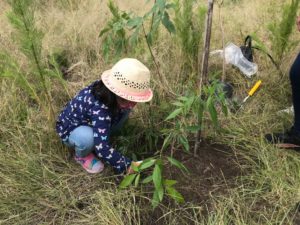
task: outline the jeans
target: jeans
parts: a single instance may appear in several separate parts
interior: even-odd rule
[[[70,133],[68,140],[63,143],[68,147],[73,148],[74,148],[76,157],[84,157],[94,151],[94,135],[93,128],[89,126],[80,126],[76,128]],[[128,117],[131,110],[125,110],[120,116],[120,118],[111,125],[111,128],[110,135],[114,135],[117,131],[119,131],[124,124]]]
[[[300,53],[299,53],[294,62],[291,68],[290,73],[290,78],[292,90],[293,103],[294,107],[294,129],[298,132],[300,133]]]

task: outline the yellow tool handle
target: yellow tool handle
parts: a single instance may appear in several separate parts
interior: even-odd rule
[[[248,95],[251,96],[253,95],[260,86],[262,82],[261,80],[258,80],[249,92]]]

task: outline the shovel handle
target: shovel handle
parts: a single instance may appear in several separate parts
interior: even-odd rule
[[[261,80],[258,80],[249,92],[248,95],[251,96],[253,95],[260,86],[262,82]]]

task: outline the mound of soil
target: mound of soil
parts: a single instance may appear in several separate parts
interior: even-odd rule
[[[178,181],[177,189],[184,197],[186,202],[189,202],[199,204],[207,203],[210,195],[221,195],[226,194],[226,191],[234,186],[236,177],[242,174],[240,168],[239,168],[232,150],[227,146],[205,142],[201,144],[196,157],[192,154],[188,154],[182,151],[176,151],[173,156],[176,159],[183,163],[188,169],[190,173],[183,173],[178,169],[173,166],[169,166],[164,169],[167,177]]]

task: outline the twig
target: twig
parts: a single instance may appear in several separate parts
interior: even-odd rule
[[[165,77],[165,76],[162,75],[159,69],[158,63],[157,62],[152,51],[150,44],[148,41],[147,36],[145,29],[144,24],[142,24],[143,31],[146,42],[153,61],[155,65],[157,72],[162,82],[164,82],[165,85],[162,86],[164,90],[166,90],[169,94],[170,92],[173,96],[177,96],[176,95],[170,88],[168,84],[168,82]]]

